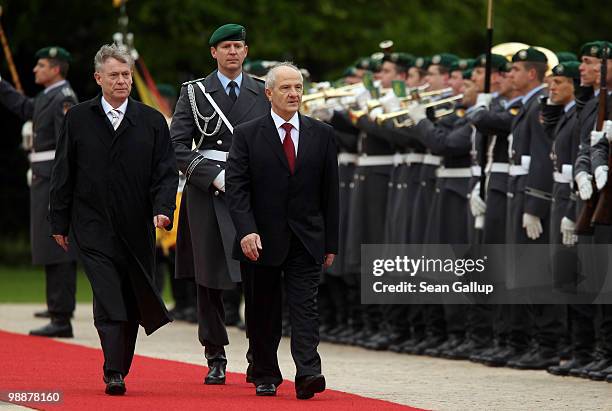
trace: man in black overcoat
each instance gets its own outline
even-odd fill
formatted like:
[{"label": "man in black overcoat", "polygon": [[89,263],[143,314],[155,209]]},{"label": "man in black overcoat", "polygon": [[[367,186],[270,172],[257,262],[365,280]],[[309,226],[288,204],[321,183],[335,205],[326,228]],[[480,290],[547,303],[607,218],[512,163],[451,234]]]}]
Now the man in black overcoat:
[{"label": "man in black overcoat", "polygon": [[298,399],[308,399],[325,389],[325,380],[321,372],[321,362],[317,349],[319,341],[319,316],[317,308],[317,295],[322,266],[331,266],[338,247],[339,218],[337,150],[332,127],[298,113],[303,89],[303,79],[299,70],[288,63],[283,63],[271,69],[266,78],[266,93],[272,104],[271,112],[236,128],[228,160],[227,177],[227,197],[230,213],[236,228],[233,256],[240,260],[245,292],[246,316],[253,359],[252,376],[257,395],[275,395],[277,386],[283,382],[278,363],[277,351],[281,336],[281,273],[285,285],[291,325],[291,351],[296,367],[295,387]]},{"label": "man in black overcoat", "polygon": [[50,200],[50,220],[53,237],[63,249],[76,248],[93,290],[94,323],[99,335],[104,355],[104,379],[107,395],[122,395],[125,391],[124,377],[128,374],[133,357],[139,323],[150,334],[171,320],[153,282],[155,265],[155,227],[171,228],[178,181],[175,158],[166,121],[161,113],[130,98],[132,79],[133,59],[128,52],[113,45],[104,45],[97,53],[95,59],[95,79],[103,91],[100,95],[74,107],[68,112],[59,140],[51,179]]}]

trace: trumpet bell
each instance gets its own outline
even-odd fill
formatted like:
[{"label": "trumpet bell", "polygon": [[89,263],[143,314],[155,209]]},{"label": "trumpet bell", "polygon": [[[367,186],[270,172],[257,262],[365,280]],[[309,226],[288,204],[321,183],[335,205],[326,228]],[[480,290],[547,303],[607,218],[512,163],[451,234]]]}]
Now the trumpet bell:
[{"label": "trumpet bell", "polygon": [[491,52],[494,54],[498,54],[504,56],[510,63],[514,54],[521,50],[530,47],[527,44],[518,42],[508,42],[506,43],[502,43],[491,48]]}]

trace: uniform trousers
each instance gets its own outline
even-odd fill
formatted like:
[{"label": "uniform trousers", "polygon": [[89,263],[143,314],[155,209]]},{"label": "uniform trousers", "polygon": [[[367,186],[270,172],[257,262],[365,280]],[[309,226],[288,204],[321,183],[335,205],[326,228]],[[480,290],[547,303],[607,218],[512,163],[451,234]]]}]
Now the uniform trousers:
[{"label": "uniform trousers", "polygon": [[50,264],[45,265],[46,285],[46,297],[48,310],[52,318],[62,320],[69,320],[73,313],[75,308],[76,280],[76,262],[64,262],[66,263]]}]

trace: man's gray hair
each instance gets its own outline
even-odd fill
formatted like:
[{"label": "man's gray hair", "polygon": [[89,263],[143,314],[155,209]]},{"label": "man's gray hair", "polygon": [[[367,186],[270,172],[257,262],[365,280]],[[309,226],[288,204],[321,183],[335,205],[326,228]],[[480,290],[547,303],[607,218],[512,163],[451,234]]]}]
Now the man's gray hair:
[{"label": "man's gray hair", "polygon": [[273,89],[276,79],[276,73],[280,67],[288,67],[293,69],[299,73],[301,80],[303,84],[303,78],[302,74],[297,66],[295,66],[292,62],[287,61],[276,64],[267,72],[265,79],[265,89]]},{"label": "man's gray hair", "polygon": [[107,44],[102,46],[96,54],[94,60],[94,66],[96,72],[100,72],[103,64],[105,63],[108,58],[113,58],[121,62],[126,63],[132,68],[134,64],[134,60],[131,55],[129,51],[124,47],[120,47],[113,43],[109,45]]}]

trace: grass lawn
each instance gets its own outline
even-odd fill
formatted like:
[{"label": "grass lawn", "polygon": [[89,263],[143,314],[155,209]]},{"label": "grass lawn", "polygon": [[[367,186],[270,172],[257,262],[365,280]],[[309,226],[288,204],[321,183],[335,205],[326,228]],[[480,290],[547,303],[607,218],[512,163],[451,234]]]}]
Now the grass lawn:
[{"label": "grass lawn", "polygon": [[[45,280],[44,271],[41,266],[0,266],[0,303],[45,303]],[[77,302],[92,302],[92,292],[91,287],[83,271],[79,269],[77,276],[77,287],[76,298]],[[172,299],[169,287],[169,283],[167,279],[164,288],[163,298],[167,305],[171,305]]]}]

